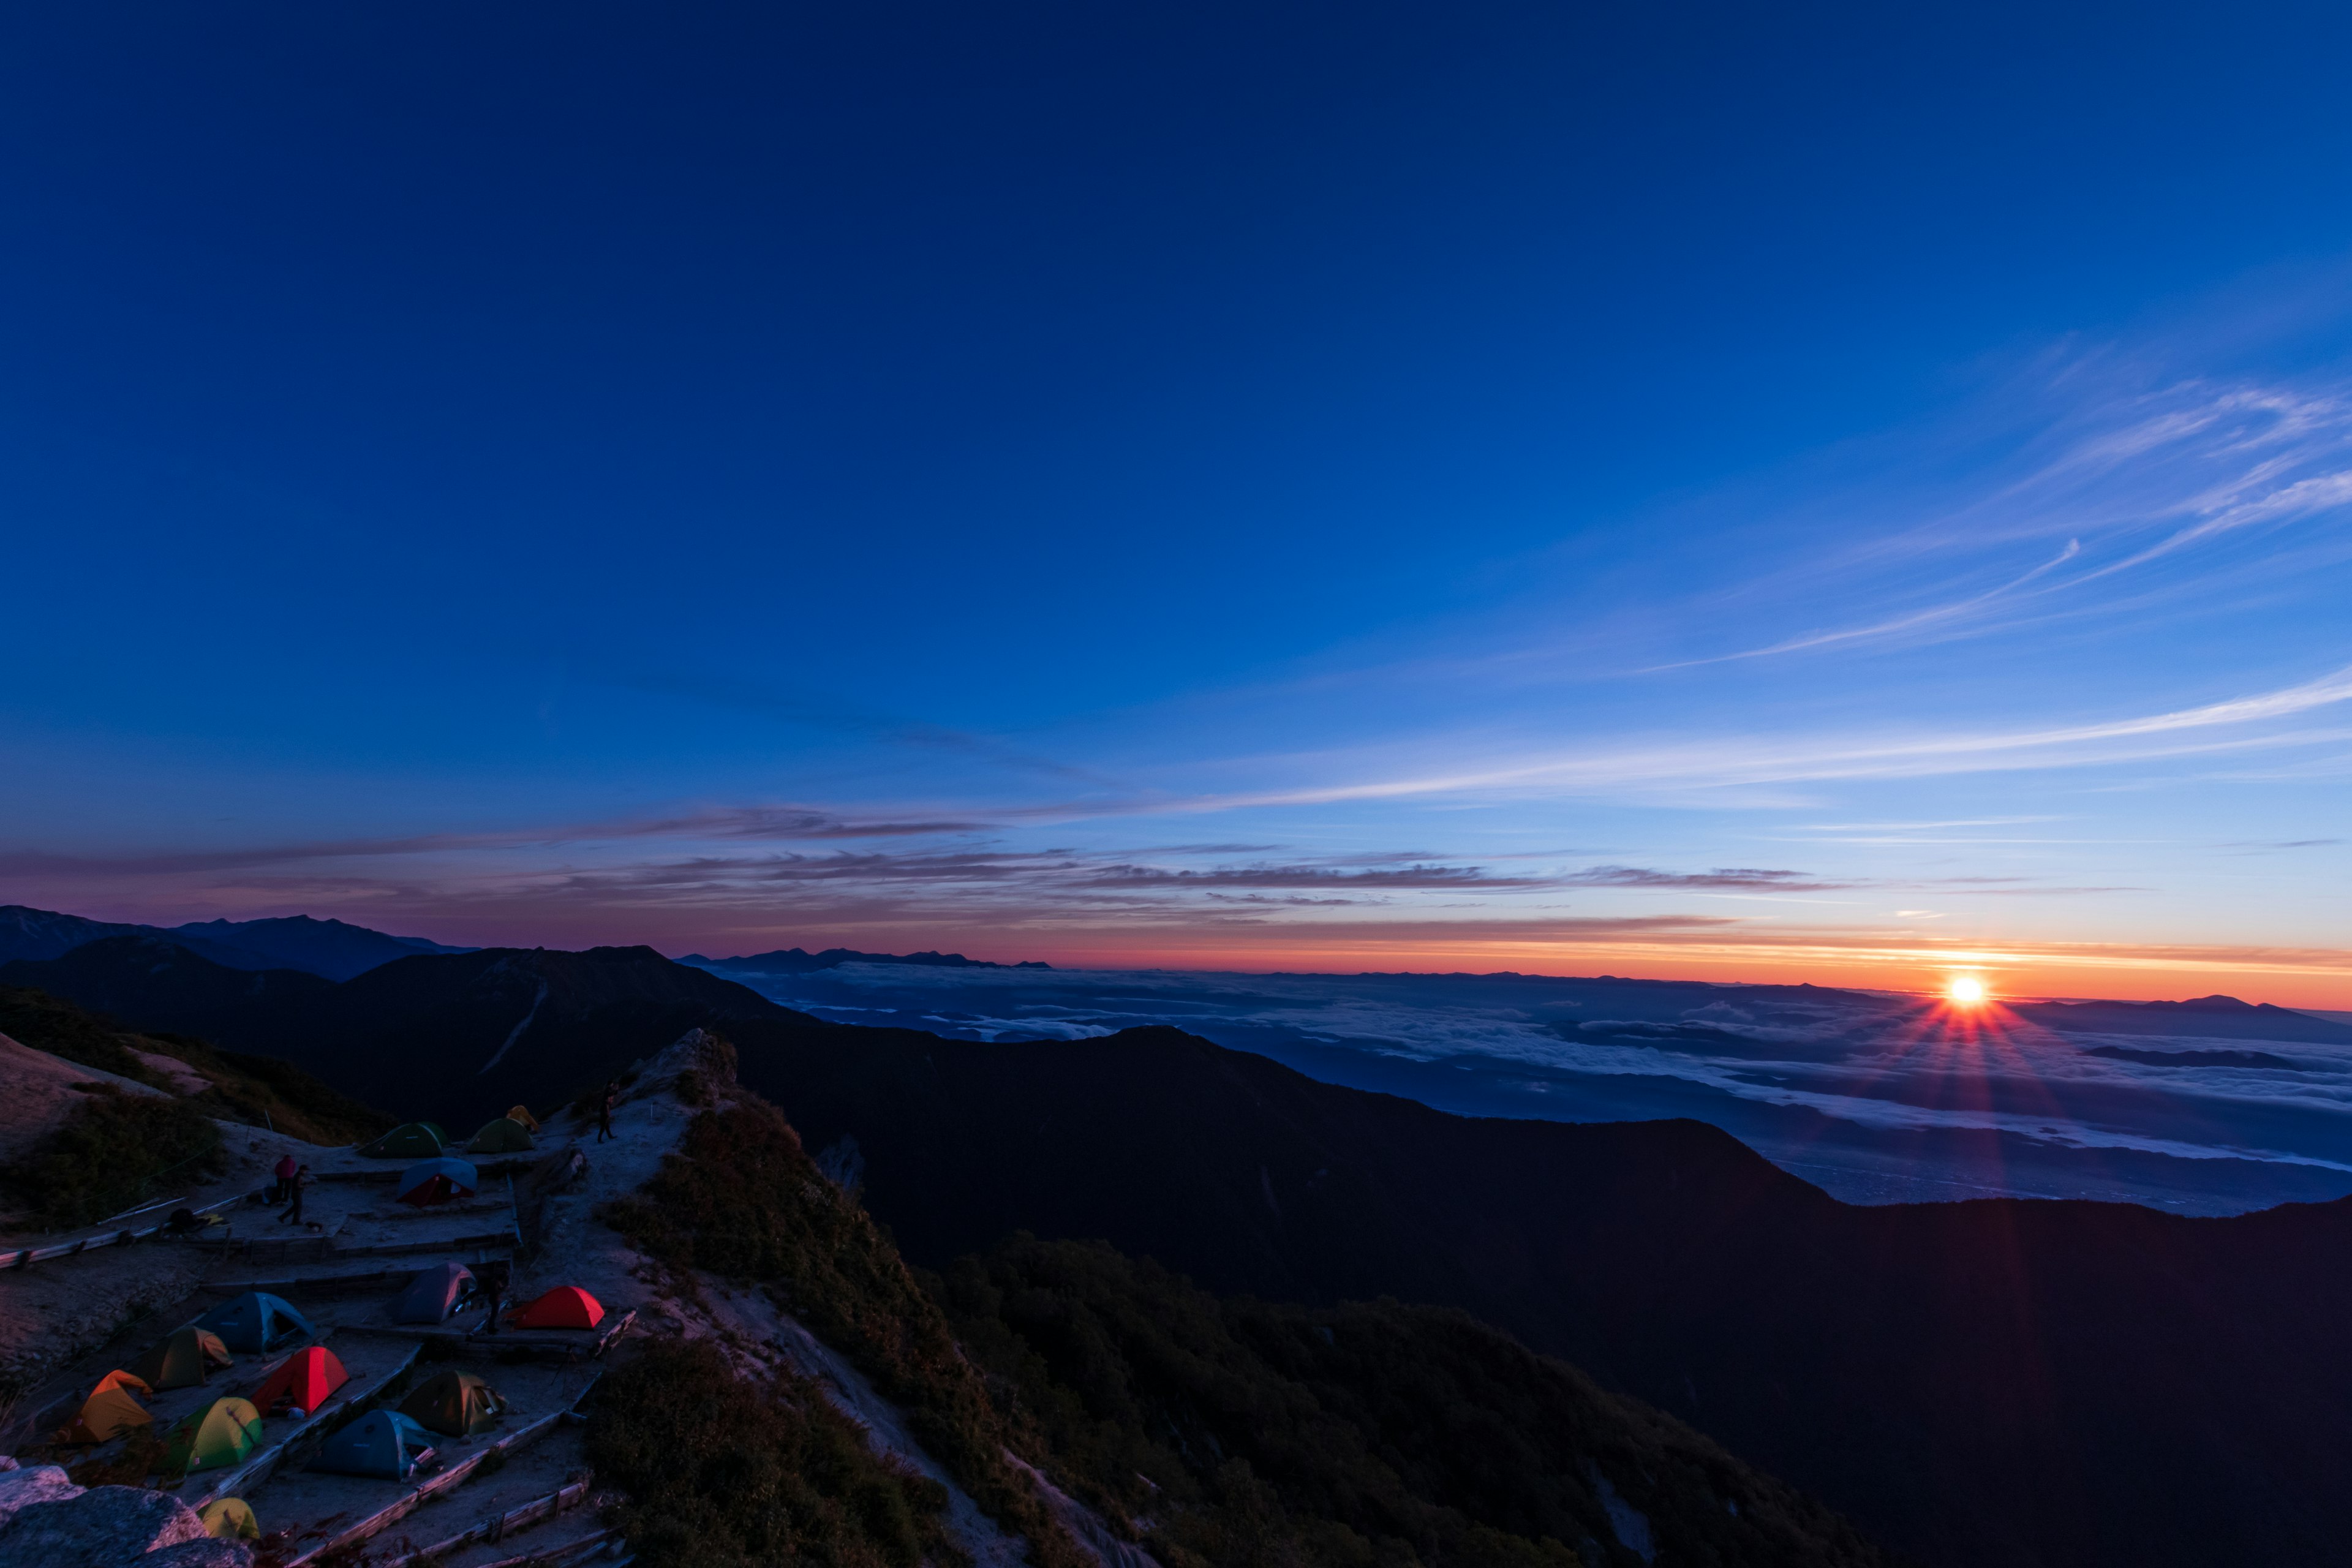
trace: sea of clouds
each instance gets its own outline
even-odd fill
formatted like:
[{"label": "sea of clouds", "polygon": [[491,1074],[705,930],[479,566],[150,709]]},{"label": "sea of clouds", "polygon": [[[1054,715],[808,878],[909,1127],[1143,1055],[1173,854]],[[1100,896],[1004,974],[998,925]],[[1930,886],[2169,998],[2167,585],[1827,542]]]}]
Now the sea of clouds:
[{"label": "sea of clouds", "polygon": [[1927,998],[1822,989],[1512,975],[1298,974],[970,969],[855,963],[803,975],[724,972],[781,1003],[837,1022],[909,1026],[970,1041],[1102,1038],[1138,1026],[1172,1025],[1231,1047],[1264,1054],[1323,1080],[1399,1093],[1461,1113],[1580,1121],[1686,1116],[1711,1122],[1849,1202],[1922,1201],[2000,1194],[2125,1200],[2206,1215],[2352,1194],[2352,1030],[2303,1015],[2226,1021],[2227,1034],[2200,1035],[2197,1018],[2125,1019],[2123,1031],[2069,1022],[2061,1029],[2001,1007],[1967,1015]]}]

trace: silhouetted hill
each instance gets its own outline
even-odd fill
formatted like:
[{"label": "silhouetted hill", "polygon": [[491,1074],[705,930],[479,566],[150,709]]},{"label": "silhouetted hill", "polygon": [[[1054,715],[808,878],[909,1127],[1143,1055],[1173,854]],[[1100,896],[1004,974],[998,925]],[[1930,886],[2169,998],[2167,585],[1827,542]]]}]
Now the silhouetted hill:
[{"label": "silhouetted hill", "polygon": [[0,963],[0,984],[34,987],[121,1019],[137,1028],[214,1037],[233,1021],[263,1014],[291,1016],[333,988],[333,982],[296,969],[250,970],[226,967],[167,937],[142,933],[108,936],[80,944],[55,959]]},{"label": "silhouetted hill", "polygon": [[18,905],[0,905],[0,963],[20,960],[52,960],[84,943],[105,937],[147,933],[148,928],[129,924],[92,921],[86,918]]},{"label": "silhouetted hill", "polygon": [[971,959],[960,953],[943,953],[932,951],[899,955],[833,948],[814,953],[796,948],[718,960],[699,954],[688,954],[678,962],[710,969],[735,969],[756,973],[801,973],[820,971],[852,963],[929,967],[1045,970],[1052,966],[1040,961],[1025,961],[1011,965]]},{"label": "silhouetted hill", "polygon": [[336,920],[300,915],[241,921],[190,922],[170,929],[170,935],[209,944],[197,950],[211,955],[212,947],[249,954],[257,966],[300,969],[335,981],[345,980],[395,959],[424,953],[459,953],[474,950],[433,942],[425,939],[395,936]]},{"label": "silhouetted hill", "polygon": [[201,1036],[226,1048],[282,1057],[345,1094],[404,1118],[431,1118],[458,1131],[522,1101],[540,1108],[568,1097],[696,1026],[747,1019],[801,1018],[736,984],[667,959],[649,947],[600,948],[583,952],[505,949],[404,957],[339,984],[293,971],[244,972],[224,968],[161,939],[131,935],[90,942],[50,963],[0,964],[0,984],[37,987],[116,1016],[134,1027]]},{"label": "silhouetted hill", "polygon": [[2352,1201],[2221,1219],[2185,1219],[2131,1205],[2014,1201],[1860,1208],[1841,1205],[1714,1129],[1693,1121],[1589,1125],[1472,1120],[1327,1084],[1164,1027],[1080,1042],[971,1044],[906,1031],[752,1020],[732,1026],[744,1081],[783,1106],[814,1149],[856,1137],[869,1202],[913,1259],[936,1267],[1024,1228],[1047,1237],[1098,1238],[1188,1273],[1213,1289],[1314,1302],[1382,1296],[1460,1306],[1674,1414],[1850,1513],[1895,1545],[1940,1564],[2128,1565],[2352,1563],[2333,1504],[2352,1480]]},{"label": "silhouetted hill", "polygon": [[2352,1026],[2268,1004],[2251,1004],[2221,994],[2185,1001],[2137,1003],[2110,1001],[2027,1003],[2010,1005],[2014,1013],[2046,1027],[2063,1032],[2259,1039],[2352,1045]]},{"label": "silhouetted hill", "polygon": [[88,942],[111,937],[142,936],[174,942],[224,967],[247,970],[296,969],[334,980],[345,979],[395,958],[424,952],[458,952],[471,950],[436,944],[425,939],[398,937],[338,921],[296,916],[243,921],[217,920],[167,928],[93,921],[73,915],[13,905],[0,907],[0,962],[54,960]]}]

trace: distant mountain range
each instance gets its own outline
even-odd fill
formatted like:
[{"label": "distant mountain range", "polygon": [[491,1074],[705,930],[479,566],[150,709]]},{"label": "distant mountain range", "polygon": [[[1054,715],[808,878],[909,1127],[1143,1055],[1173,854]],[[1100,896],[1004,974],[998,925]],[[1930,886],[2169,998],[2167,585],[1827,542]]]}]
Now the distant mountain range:
[{"label": "distant mountain range", "polygon": [[101,921],[16,905],[0,906],[0,961],[55,959],[89,942],[110,937],[145,936],[173,942],[225,967],[243,970],[295,969],[333,980],[345,980],[394,959],[423,953],[450,953],[472,951],[416,938],[398,937],[331,919],[320,920],[305,915],[238,921],[217,920],[167,928]]},{"label": "distant mountain range", "polygon": [[926,951],[904,955],[867,952],[842,948],[831,948],[814,953],[797,947],[758,954],[714,960],[700,954],[686,954],[679,963],[714,970],[732,970],[766,974],[804,973],[835,968],[847,963],[949,968],[1050,970],[1052,965],[1039,961],[1024,961],[1011,965],[971,959],[961,954]]}]

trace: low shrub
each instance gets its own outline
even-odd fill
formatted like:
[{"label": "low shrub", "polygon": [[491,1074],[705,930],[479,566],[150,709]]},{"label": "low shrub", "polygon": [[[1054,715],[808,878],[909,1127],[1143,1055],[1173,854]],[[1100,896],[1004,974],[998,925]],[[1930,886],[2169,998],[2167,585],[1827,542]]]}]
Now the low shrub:
[{"label": "low shrub", "polygon": [[1282,1563],[1306,1568],[1366,1568],[1418,1562],[1469,1568],[1552,1568],[1631,1562],[1614,1520],[1628,1506],[1646,1515],[1658,1561],[1767,1568],[1876,1568],[1884,1557],[1845,1521],[1655,1410],[1606,1393],[1579,1372],[1457,1310],[1383,1301],[1317,1308],[1213,1296],[1152,1262],[1129,1259],[1108,1246],[1016,1237],[982,1258],[966,1258],[929,1281],[967,1352],[985,1369],[998,1406],[1052,1462],[1055,1479],[1109,1521],[1153,1521],[1148,1549],[1168,1568]]},{"label": "low shrub", "polygon": [[861,1427],[834,1408],[814,1383],[787,1374],[767,1384],[740,1378],[721,1352],[706,1341],[653,1343],[604,1380],[587,1433],[588,1452],[600,1481],[624,1489],[630,1499],[607,1513],[648,1568],[786,1563],[840,1568],[907,1568],[968,1562],[945,1531],[946,1489],[875,1455]]},{"label": "low shrub", "polygon": [[218,1125],[195,1103],[177,1098],[125,1093],[110,1089],[79,1104],[67,1121],[5,1172],[5,1181],[42,1224],[53,1229],[77,1227],[105,1219],[154,1195],[154,1184],[163,1179],[194,1184],[219,1173],[222,1164]]},{"label": "low shrub", "polygon": [[990,1515],[1029,1540],[1034,1560],[1049,1568],[1072,1568],[1092,1562],[1045,1510],[1036,1492],[1004,1458],[1013,1435],[991,1403],[979,1375],[960,1352],[940,1310],[910,1273],[888,1238],[857,1202],[824,1179],[780,1111],[747,1093],[735,1102],[700,1112],[641,1195],[605,1205],[599,1216],[691,1285],[687,1270],[702,1269],[743,1286],[762,1285],[818,1335],[845,1354],[905,1413],[912,1434]]}]

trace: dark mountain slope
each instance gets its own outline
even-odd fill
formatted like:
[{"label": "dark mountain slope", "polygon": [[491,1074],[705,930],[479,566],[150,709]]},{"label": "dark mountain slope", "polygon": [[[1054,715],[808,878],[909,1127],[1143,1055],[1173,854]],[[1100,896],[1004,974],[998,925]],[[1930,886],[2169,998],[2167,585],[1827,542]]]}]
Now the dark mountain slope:
[{"label": "dark mountain slope", "polygon": [[1472,1568],[1566,1568],[1570,1546],[1585,1568],[1633,1568],[1640,1562],[1816,1568],[1885,1563],[1883,1553],[1816,1501],[1754,1471],[1670,1416],[1597,1388],[1584,1373],[1454,1310],[1385,1302],[1323,1309],[1211,1296],[1154,1264],[1132,1261],[1103,1245],[1023,1238],[956,1264],[931,1282],[966,1352],[986,1371],[1000,1405],[1018,1413],[1022,1433],[1050,1452],[1052,1474],[1109,1519],[1156,1519],[1147,1544],[1170,1567],[1257,1561],[1321,1566],[1414,1561]]},{"label": "dark mountain slope", "polygon": [[2352,1563],[2332,1504],[2352,1483],[2352,1203],[2292,1206],[2233,1219],[2185,1219],[2128,1205],[2004,1201],[1856,1209],[1838,1203],[1698,1122],[1582,1125],[1472,1120],[1327,1084],[1167,1028],[1076,1043],[965,1044],[914,1033],[751,1020],[733,1026],[745,1082],[780,1103],[815,1149],[854,1134],[866,1163],[868,1202],[914,1259],[936,1267],[1023,1227],[1048,1237],[1100,1237],[1223,1289],[1307,1301],[1395,1296],[1465,1308],[1679,1415],[1931,1562],[2027,1565]]},{"label": "dark mountain slope", "polygon": [[56,959],[0,963],[0,984],[37,988],[143,1028],[214,1037],[224,1023],[262,1014],[294,1016],[333,989],[333,982],[293,969],[247,970],[221,965],[174,941],[147,933],[105,936],[76,947]]},{"label": "dark mountain slope", "polygon": [[0,964],[0,984],[36,986],[146,1029],[200,1035],[227,1048],[281,1057],[364,1103],[467,1131],[520,1101],[541,1108],[585,1088],[696,1026],[745,1019],[800,1019],[739,984],[667,960],[649,947],[604,948],[580,952],[505,949],[401,958],[339,984],[293,971],[243,972],[223,968],[158,938],[104,938],[49,963]]}]

